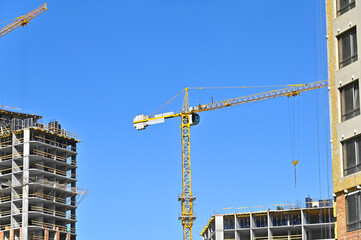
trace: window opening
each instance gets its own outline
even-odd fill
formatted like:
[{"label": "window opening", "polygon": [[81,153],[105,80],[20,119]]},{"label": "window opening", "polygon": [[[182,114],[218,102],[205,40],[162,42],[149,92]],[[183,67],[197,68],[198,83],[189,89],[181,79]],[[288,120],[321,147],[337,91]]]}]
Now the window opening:
[{"label": "window opening", "polygon": [[354,173],[360,171],[361,167],[360,159],[361,153],[361,137],[357,137],[346,141],[342,143],[343,149],[344,172],[344,176],[346,176]]},{"label": "window opening", "polygon": [[345,13],[355,7],[355,0],[338,0],[337,3],[337,16],[339,16]]},{"label": "window opening", "polygon": [[347,227],[347,231],[353,231],[361,228],[361,214],[360,210],[361,196],[359,191],[358,193],[350,195],[346,197],[346,211],[347,217],[346,215]]},{"label": "window opening", "polygon": [[352,28],[352,29],[342,34],[338,37],[339,58],[339,68],[342,68],[356,61],[357,61],[358,57],[357,52],[357,45],[356,28]]},{"label": "window opening", "polygon": [[346,86],[340,89],[341,99],[341,107],[342,121],[344,121],[354,117],[360,114],[360,108],[359,89],[359,85],[358,80],[353,83]]}]

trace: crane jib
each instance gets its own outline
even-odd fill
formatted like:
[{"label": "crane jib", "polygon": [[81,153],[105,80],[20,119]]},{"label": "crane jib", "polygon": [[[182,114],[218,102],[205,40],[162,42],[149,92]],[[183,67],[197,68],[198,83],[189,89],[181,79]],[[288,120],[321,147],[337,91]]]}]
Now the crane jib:
[{"label": "crane jib", "polygon": [[328,80],[323,80],[325,81],[321,81],[313,83],[305,84],[288,88],[270,91],[251,95],[232,99],[225,100],[198,106],[191,108],[191,112],[201,112],[230,106],[253,102],[277,97],[282,96],[295,96],[302,92],[316,89],[326,87],[328,86]]}]

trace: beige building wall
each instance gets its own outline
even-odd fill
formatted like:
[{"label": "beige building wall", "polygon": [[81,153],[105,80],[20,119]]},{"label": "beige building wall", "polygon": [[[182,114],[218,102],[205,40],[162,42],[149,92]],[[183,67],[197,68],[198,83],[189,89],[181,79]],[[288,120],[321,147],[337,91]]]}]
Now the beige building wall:
[{"label": "beige building wall", "polygon": [[[361,224],[352,225],[352,221],[360,219],[361,213],[350,215],[351,210],[354,214],[360,207],[358,202],[356,205],[351,204],[352,199],[361,198],[358,192],[361,188],[361,167],[357,166],[361,157],[361,146],[358,151],[358,139],[361,135],[361,116],[359,113],[360,100],[358,91],[361,74],[360,50],[361,48],[361,0],[326,0],[327,23],[329,83],[331,132],[333,187],[335,199],[336,217],[336,238],[341,239],[352,239],[357,237]],[[346,106],[350,107],[349,100],[345,100],[346,92],[353,92],[353,109],[349,115],[345,108]],[[350,168],[349,166],[352,161],[346,159],[356,159],[355,166]],[[346,56],[348,52],[350,46],[350,59]],[[353,145],[355,147],[354,151],[349,151]],[[353,152],[355,157],[350,157]],[[349,148],[344,144],[348,144]]]}]

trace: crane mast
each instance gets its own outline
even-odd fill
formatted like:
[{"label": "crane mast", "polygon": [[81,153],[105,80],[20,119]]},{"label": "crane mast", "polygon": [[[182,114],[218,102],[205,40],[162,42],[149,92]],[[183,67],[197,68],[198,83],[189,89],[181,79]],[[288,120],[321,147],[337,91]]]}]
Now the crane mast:
[{"label": "crane mast", "polygon": [[181,220],[183,228],[183,240],[192,240],[192,227],[196,217],[193,210],[193,203],[197,197],[193,195],[191,188],[191,164],[190,141],[190,127],[199,123],[199,115],[196,113],[207,111],[253,102],[284,96],[290,97],[300,95],[301,92],[327,87],[328,85],[328,80],[324,80],[306,84],[289,85],[289,87],[281,89],[235,98],[193,107],[189,107],[188,92],[189,88],[182,90],[185,94],[182,109],[180,113],[169,112],[152,116],[143,115],[139,115],[134,118],[133,123],[134,127],[138,130],[142,130],[151,125],[163,123],[165,119],[177,117],[181,118],[182,155],[182,194],[177,198],[181,203],[181,214],[178,220]]},{"label": "crane mast", "polygon": [[13,22],[1,29],[0,30],[0,37],[2,37],[8,33],[12,31],[21,26],[25,26],[26,25],[34,18],[47,10],[47,6],[45,2],[44,4],[27,14],[16,18],[16,21]]},{"label": "crane mast", "polygon": [[193,223],[196,218],[193,211],[193,201],[197,198],[193,194],[191,190],[191,166],[190,143],[190,113],[183,113],[181,116],[181,123],[182,145],[182,187],[183,191],[181,195],[178,199],[181,203],[181,215],[178,219],[182,221],[184,239],[192,239],[192,229]]}]

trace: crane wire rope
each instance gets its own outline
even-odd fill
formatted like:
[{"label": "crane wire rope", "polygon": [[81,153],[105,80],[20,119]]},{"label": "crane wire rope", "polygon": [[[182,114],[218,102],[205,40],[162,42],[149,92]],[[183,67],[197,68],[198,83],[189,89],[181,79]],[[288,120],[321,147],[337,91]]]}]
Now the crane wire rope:
[{"label": "crane wire rope", "polygon": [[[314,50],[315,72],[315,77],[320,76],[323,80],[327,75],[327,67],[325,63],[327,58],[325,47],[325,38],[322,36],[325,32],[323,16],[323,10],[325,9],[325,5],[322,4],[322,0],[316,2],[313,0],[313,19],[314,41]],[[327,199],[331,199],[330,195],[329,164],[329,149],[328,134],[329,128],[327,127],[329,123],[328,122],[328,94],[327,90],[323,91],[324,99],[324,131],[325,160],[326,172],[327,195]],[[319,178],[319,183],[320,199],[322,195],[321,168],[320,143],[320,129],[319,125],[320,121],[318,111],[320,107],[319,102],[319,98],[317,90],[316,93],[316,101],[317,123],[317,138],[318,156]],[[332,232],[330,223],[327,228],[325,225],[325,235],[331,238]],[[332,209],[328,208],[328,214],[325,220],[331,223],[331,210]],[[319,49],[316,48],[317,42],[318,38],[318,43]],[[321,237],[323,237],[322,227],[321,229]],[[317,55],[319,57],[317,60]]]},{"label": "crane wire rope", "polygon": [[184,88],[183,90],[169,100],[157,109],[150,114],[152,116],[159,112],[161,110],[168,105],[180,95],[186,90]]},{"label": "crane wire rope", "polygon": [[186,88],[184,89],[173,97],[158,108],[149,115],[152,116],[153,116],[163,109],[178,97],[184,92],[189,89],[190,90],[200,90],[219,89],[238,89],[257,88],[268,88],[275,87],[273,88],[280,87],[296,87],[304,85],[305,84],[290,84],[288,85],[273,85],[255,86],[243,86],[225,87],[192,87]]},{"label": "crane wire rope", "polygon": [[[327,199],[331,199],[330,186],[330,179],[329,174],[330,176],[329,165],[329,137],[328,133],[330,133],[329,122],[330,124],[329,117],[328,94],[328,87],[323,91],[324,97],[324,135],[325,157],[326,173],[327,195]],[[325,44],[326,38],[324,37],[326,34],[326,28],[325,30],[326,22],[325,23],[326,16],[325,11],[326,7],[324,1],[320,0],[319,17],[320,30],[321,54],[321,78],[326,80],[327,74],[327,70],[328,72],[326,61],[327,63],[327,49],[326,51],[327,44]],[[329,224],[328,231],[328,237],[331,238],[332,232],[331,226]],[[328,209],[328,222],[331,223],[331,211],[332,210]],[[333,209],[332,212],[333,215]]]},{"label": "crane wire rope", "polygon": [[296,166],[298,162],[299,154],[298,148],[299,142],[299,107],[298,100],[296,97],[293,101],[291,98],[288,102],[289,122],[291,145],[291,155],[292,163],[294,167],[294,187],[296,188],[297,179],[296,176]]},{"label": "crane wire rope", "polygon": [[[320,201],[322,198],[322,193],[321,174],[321,170],[320,149],[320,137],[319,116],[318,112],[319,108],[318,97],[318,93],[316,90],[315,97],[316,105],[315,103],[316,111],[316,125],[317,129],[316,133],[317,137],[317,150],[318,172],[318,181],[319,193]],[[318,33],[319,28],[317,26],[318,21],[317,16],[317,4],[316,0],[313,0],[313,26],[314,58],[314,76],[317,80],[319,71],[318,67],[319,67],[317,56],[317,39],[319,32]],[[322,228],[321,226],[320,233],[322,239],[323,237],[323,233]],[[319,220],[321,217],[321,210],[319,213]]]},{"label": "crane wire rope", "polygon": [[[325,157],[326,173],[327,195],[327,199],[331,199],[330,186],[329,157],[329,137],[328,133],[330,132],[329,123],[329,116],[328,97],[328,93],[326,88],[323,92],[324,96],[324,122],[325,120],[324,129],[324,135]],[[319,15],[320,32],[321,52],[321,78],[326,80],[327,74],[327,70],[328,72],[326,61],[327,63],[327,53],[325,41],[326,29],[325,30],[326,22],[325,23],[326,16],[325,11],[326,7],[324,1],[320,0]],[[332,210],[328,209],[328,222],[331,223],[331,211]],[[328,237],[331,238],[332,232],[330,224],[328,230]],[[332,212],[333,214],[333,209]]]},{"label": "crane wire rope", "polygon": [[5,20],[7,21],[0,22],[0,25],[4,24],[11,21],[14,21],[16,19],[11,19],[9,20]]},{"label": "crane wire rope", "polygon": [[27,100],[28,80],[28,33],[27,29],[29,28],[25,28],[23,32],[21,33],[22,37],[22,42],[21,40],[22,47],[21,45],[22,51],[22,60],[23,67],[22,65],[21,81],[22,85],[20,89],[21,93],[22,104],[22,108],[26,111],[28,110],[27,107]]},{"label": "crane wire rope", "polygon": [[242,86],[224,87],[192,87],[187,89],[196,89],[200,90],[207,89],[238,89],[255,88],[262,88],[279,87],[294,87],[304,85],[302,84],[292,84],[288,85],[271,85],[253,86]]},{"label": "crane wire rope", "polygon": [[0,21],[0,25],[13,21],[23,18],[24,18],[25,15],[21,15],[21,16],[11,19],[1,22]]},{"label": "crane wire rope", "polygon": [[[322,198],[321,181],[321,170],[320,157],[319,128],[319,119],[318,112],[319,108],[318,103],[318,94],[316,90],[315,98],[316,102],[315,107],[316,105],[316,117],[317,137],[317,149],[318,169],[318,179],[319,191],[320,199]],[[317,38],[316,33],[317,35],[316,20],[316,0],[313,0],[313,25],[314,55],[314,78],[318,80],[318,76],[317,51]]]}]

